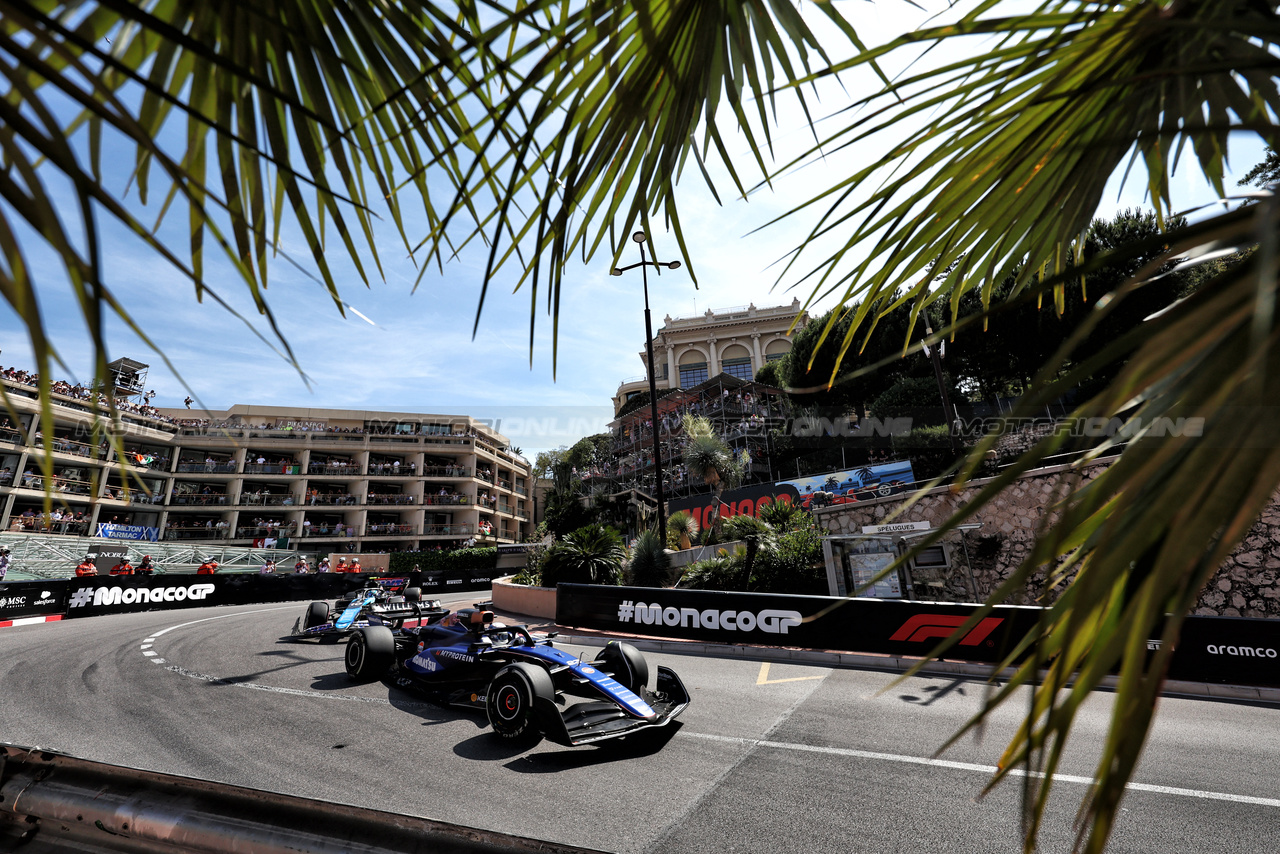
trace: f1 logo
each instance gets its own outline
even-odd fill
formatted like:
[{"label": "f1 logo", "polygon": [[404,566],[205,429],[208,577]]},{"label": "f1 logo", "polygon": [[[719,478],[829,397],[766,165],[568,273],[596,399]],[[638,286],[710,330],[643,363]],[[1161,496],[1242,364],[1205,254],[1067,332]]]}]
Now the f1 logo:
[{"label": "f1 logo", "polygon": [[[910,618],[890,637],[891,641],[923,642],[930,639],[949,637],[957,627],[961,626],[969,617],[962,615],[919,614]],[[1003,618],[987,617],[982,620],[958,643],[962,646],[975,646],[980,644],[1003,622]]]}]

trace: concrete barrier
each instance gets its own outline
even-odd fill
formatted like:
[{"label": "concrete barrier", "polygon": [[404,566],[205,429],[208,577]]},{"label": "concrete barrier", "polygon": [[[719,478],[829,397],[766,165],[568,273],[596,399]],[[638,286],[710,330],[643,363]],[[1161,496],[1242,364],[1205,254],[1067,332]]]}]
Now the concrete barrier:
[{"label": "concrete barrier", "polygon": [[505,612],[549,619],[555,619],[557,599],[555,588],[533,587],[512,583],[511,576],[494,580],[492,584],[492,599],[495,609]]}]

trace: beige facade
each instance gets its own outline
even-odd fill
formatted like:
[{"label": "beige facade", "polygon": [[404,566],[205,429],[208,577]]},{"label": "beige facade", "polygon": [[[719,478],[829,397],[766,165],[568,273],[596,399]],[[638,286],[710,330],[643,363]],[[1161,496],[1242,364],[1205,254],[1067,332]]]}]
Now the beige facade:
[{"label": "beige facade", "polygon": [[[101,441],[105,422],[81,399],[54,394],[52,424],[46,424],[30,386],[4,381],[19,421],[0,429],[0,492],[0,522],[6,530],[93,535],[102,522],[159,529],[162,540],[216,541],[244,545],[270,537],[304,538],[301,548],[336,552],[387,551],[456,546],[474,537],[480,543],[518,542],[533,529],[530,464],[511,450],[506,439],[477,420],[462,416],[238,405],[225,411],[160,410],[178,423],[126,411],[111,430],[123,440],[123,468],[114,447]],[[73,525],[53,523],[43,517],[42,434],[52,435],[55,507],[84,517]]]},{"label": "beige facade", "polygon": [[[680,387],[690,388],[723,372],[750,381],[765,363],[780,358],[791,350],[791,336],[807,324],[810,316],[800,310],[800,302],[797,298],[789,305],[758,309],[754,304],[726,309],[710,309],[703,314],[684,318],[665,317],[663,327],[654,335],[655,384],[658,390]],[[613,400],[615,415],[630,398],[648,392],[648,357],[646,349],[639,354],[647,374],[625,380],[620,385]]]}]

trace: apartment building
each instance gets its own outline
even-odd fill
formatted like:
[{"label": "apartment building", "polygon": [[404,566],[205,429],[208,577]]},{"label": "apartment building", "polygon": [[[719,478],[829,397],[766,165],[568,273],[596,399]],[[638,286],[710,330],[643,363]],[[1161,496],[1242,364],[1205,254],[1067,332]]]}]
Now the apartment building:
[{"label": "apartment building", "polygon": [[[723,373],[749,383],[764,364],[781,358],[791,351],[791,334],[805,326],[810,319],[797,298],[789,305],[759,308],[753,304],[723,309],[709,309],[704,314],[677,318],[667,315],[662,326],[654,336],[655,385],[660,394],[665,389],[692,389]],[[646,348],[638,354],[647,371],[644,375],[623,380],[613,398],[615,416],[629,400],[648,393],[648,357]]]},{"label": "apartment building", "polygon": [[[34,386],[5,378],[4,384],[16,419],[0,418],[0,522],[4,529],[142,539],[212,541],[245,546],[270,539],[305,538],[302,548],[335,551],[395,551],[459,546],[471,539],[488,544],[519,542],[533,529],[530,464],[511,449],[506,439],[477,420],[464,416],[239,405],[224,411],[132,408],[111,424],[82,396],[54,392],[51,424],[42,416]],[[63,514],[62,522],[44,517],[43,434],[51,435],[55,505]],[[108,434],[120,437],[121,450],[106,440]]]}]

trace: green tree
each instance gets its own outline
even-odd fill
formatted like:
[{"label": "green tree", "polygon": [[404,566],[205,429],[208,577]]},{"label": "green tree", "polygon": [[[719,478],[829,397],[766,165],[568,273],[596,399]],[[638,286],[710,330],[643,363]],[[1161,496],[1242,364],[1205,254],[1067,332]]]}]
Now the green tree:
[{"label": "green tree", "polygon": [[[195,296],[219,298],[203,274],[206,239],[228,257],[275,334],[265,291],[267,263],[286,213],[300,226],[310,266],[339,311],[344,310],[324,253],[346,250],[364,280],[382,271],[372,224],[379,210],[421,262],[438,262],[474,238],[488,242],[485,288],[500,275],[527,291],[532,326],[541,299],[557,312],[570,259],[621,258],[633,227],[669,222],[693,275],[675,183],[690,174],[722,198],[707,163],[724,166],[734,195],[786,178],[794,167],[861,140],[882,144],[864,169],[827,170],[792,216],[815,216],[809,232],[778,274],[842,301],[824,327],[847,354],[878,318],[904,304],[917,313],[937,306],[957,328],[936,328],[941,338],[983,322],[959,314],[965,295],[976,294],[983,311],[1031,297],[1066,315],[1068,283],[1160,245],[1167,252],[1104,295],[1032,376],[1018,414],[1030,414],[1116,364],[1119,370],[1080,405],[1080,412],[1124,412],[1129,419],[1204,418],[1199,435],[1137,437],[1107,471],[1070,496],[992,601],[999,601],[1047,564],[1056,567],[1049,610],[1028,657],[983,708],[989,710],[1029,685],[1035,699],[999,764],[998,780],[1039,755],[1026,786],[1026,845],[1033,848],[1052,777],[1082,698],[1113,668],[1120,670],[1113,734],[1097,764],[1083,830],[1087,851],[1103,849],[1141,750],[1181,623],[1202,586],[1258,516],[1280,482],[1280,427],[1263,413],[1280,394],[1280,331],[1274,307],[1280,204],[1214,211],[1196,223],[1094,258],[1081,245],[1113,174],[1134,166],[1164,226],[1173,210],[1172,166],[1194,164],[1222,196],[1228,136],[1243,131],[1275,143],[1280,63],[1275,8],[1249,0],[1124,0],[1103,4],[1045,0],[1033,8],[986,2],[868,52],[832,2],[806,7],[832,22],[833,44],[821,43],[791,0],[675,0],[565,4],[554,0],[453,6],[405,0],[369,5],[285,1],[251,7],[148,3],[0,3],[4,121],[5,182],[0,182],[0,292],[27,327],[47,416],[53,349],[25,240],[59,256],[88,326],[97,379],[106,380],[103,320],[113,313],[141,334],[101,273],[99,217],[114,217],[190,280]],[[813,117],[804,93],[826,78],[925,48],[954,62],[910,68],[813,125],[813,148],[776,168],[769,163],[778,99],[793,98]],[[1207,243],[1240,253],[1168,310],[1083,353],[1079,345],[1152,284],[1167,261],[1200,253]],[[129,211],[103,181],[102,133],[127,138],[138,150],[131,187],[163,217],[185,217],[184,239],[172,243]],[[1050,435],[978,493],[981,503],[1069,441]],[[432,226],[424,239],[401,228],[403,204],[424,205]],[[961,478],[976,470],[992,442],[974,448]],[[62,205],[49,181],[73,188],[74,206]],[[85,109],[73,122],[59,118],[67,101]],[[1148,655],[1152,630],[1165,642]]]}]

